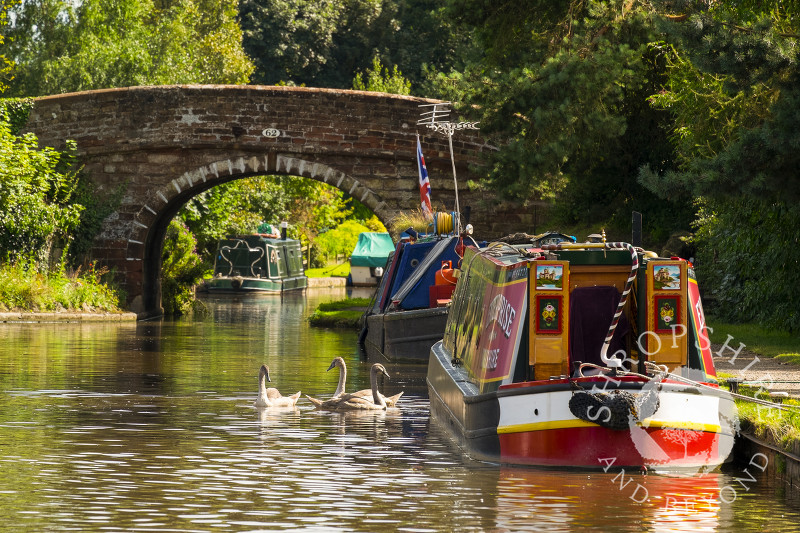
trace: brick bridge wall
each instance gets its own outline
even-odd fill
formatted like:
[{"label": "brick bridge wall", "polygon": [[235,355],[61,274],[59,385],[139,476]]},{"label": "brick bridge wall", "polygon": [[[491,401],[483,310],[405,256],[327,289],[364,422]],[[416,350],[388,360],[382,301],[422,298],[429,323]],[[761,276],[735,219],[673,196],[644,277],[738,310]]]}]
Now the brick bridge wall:
[{"label": "brick bridge wall", "polygon": [[[415,155],[416,133],[420,134],[431,181],[434,204],[453,210],[454,190],[447,138],[416,125],[421,105],[434,100],[365,92],[291,87],[222,86],[163,86],[102,90],[37,98],[26,129],[37,135],[41,145],[62,149],[67,138],[77,141],[79,159],[101,194],[110,194],[123,185],[125,192],[117,211],[105,220],[102,232],[93,243],[91,258],[118,271],[129,309],[143,317],[161,314],[160,257],[166,228],[180,207],[196,194],[228,181],[258,175],[294,175],[323,181],[353,195],[373,211],[386,225],[401,211],[417,208],[419,200]],[[534,231],[534,213],[472,193],[463,184],[478,177],[469,170],[484,151],[493,149],[473,131],[461,130],[452,137],[459,182],[459,204],[471,207],[471,220],[479,238],[490,238],[516,231]]]}]

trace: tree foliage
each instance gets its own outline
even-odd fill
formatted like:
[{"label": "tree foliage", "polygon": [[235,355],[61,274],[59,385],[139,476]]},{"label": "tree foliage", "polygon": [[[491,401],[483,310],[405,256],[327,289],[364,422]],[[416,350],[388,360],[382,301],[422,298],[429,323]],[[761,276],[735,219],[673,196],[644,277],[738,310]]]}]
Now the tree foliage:
[{"label": "tree foliage", "polygon": [[671,168],[674,156],[667,140],[669,114],[648,105],[647,98],[659,89],[665,77],[663,52],[654,44],[658,39],[647,4],[624,1],[579,1],[491,2],[483,0],[450,0],[449,12],[475,35],[481,54],[472,56],[463,72],[437,78],[443,94],[458,103],[461,114],[479,122],[481,130],[498,148],[485,162],[486,178],[470,185],[484,187],[516,200],[550,199],[563,222],[610,221],[627,227],[632,209],[648,212],[646,229],[664,239],[672,230],[688,226],[691,205],[687,198],[665,204],[637,182],[638,167],[647,164]]},{"label": "tree foliage", "polygon": [[241,0],[239,15],[244,35],[245,48],[256,63],[253,82],[271,84],[290,81],[303,84],[312,81],[327,63],[332,53],[333,37],[345,7],[340,2],[305,0]]},{"label": "tree foliage", "polygon": [[679,196],[700,197],[703,207],[697,220],[698,276],[707,293],[713,296],[713,312],[729,320],[752,321],[795,332],[800,325],[797,309],[800,263],[800,249],[797,245],[800,213],[795,205],[800,194],[800,133],[796,130],[800,117],[800,65],[798,1],[764,2],[746,1],[704,2],[657,2],[657,7],[664,15],[659,24],[672,48],[668,64],[669,79],[661,92],[653,96],[653,104],[669,112],[674,120],[671,138],[679,155],[677,167],[669,169],[653,166],[641,168],[640,181],[664,198]]},{"label": "tree foliage", "polygon": [[672,137],[677,140],[681,156],[681,168],[665,171],[655,168],[644,168],[641,175],[642,182],[663,195],[686,194],[729,199],[744,194],[777,199],[797,199],[800,195],[800,178],[795,171],[800,165],[800,134],[796,127],[800,112],[800,47],[800,21],[797,16],[798,3],[789,1],[769,5],[756,2],[722,2],[709,7],[691,2],[680,6],[687,11],[680,17],[661,20],[662,27],[676,47],[669,84],[653,102],[669,110],[676,119]]},{"label": "tree foliage", "polygon": [[[8,82],[12,79],[13,63],[4,53],[0,55],[0,93],[2,93],[8,88]],[[0,28],[5,28],[8,23],[8,10],[17,3],[15,0],[0,0]],[[5,36],[0,33],[0,46],[2,46],[4,51],[7,47]]]},{"label": "tree foliage", "polygon": [[406,75],[413,86],[421,88],[428,72],[447,71],[460,62],[460,50],[465,47],[468,37],[459,35],[440,2],[435,0],[240,0],[240,21],[244,36],[244,47],[256,64],[252,82],[266,84],[282,83],[323,87],[350,88],[355,73],[369,69],[375,56],[391,69],[397,66]]},{"label": "tree foliage", "polygon": [[17,68],[10,89],[12,95],[34,96],[84,90],[152,84],[201,83],[246,83],[254,67],[241,47],[241,31],[236,21],[236,4],[228,0],[87,0],[77,3],[66,0],[34,0],[22,2],[13,12],[13,23],[6,29],[5,36],[10,40],[9,53]]},{"label": "tree foliage", "polygon": [[288,205],[289,211],[289,220],[295,232],[295,237],[300,239],[302,246],[309,246],[309,256],[306,261],[309,267],[325,267],[324,260],[320,253],[313,254],[313,246],[319,234],[327,230],[333,229],[352,212],[342,191],[321,182],[301,178],[289,177],[286,184],[286,190],[290,198]]},{"label": "tree foliage", "polygon": [[772,328],[795,332],[800,331],[800,284],[797,279],[800,268],[800,232],[800,208],[795,204],[770,202],[756,197],[742,196],[724,201],[705,201],[697,222],[698,274],[706,295],[712,297],[710,309],[715,315],[734,322],[757,322]]},{"label": "tree foliage", "polygon": [[319,235],[316,241],[320,255],[324,257],[327,262],[335,259],[338,257],[348,257],[353,251],[358,241],[359,233],[373,231],[365,225],[355,220],[346,220],[334,228]]},{"label": "tree foliage", "polygon": [[634,12],[616,18],[620,2],[565,2],[524,4],[507,2],[499,4],[467,0],[451,2],[452,7],[468,21],[475,19],[483,27],[477,32],[487,50],[485,57],[470,66],[463,76],[458,77],[458,99],[465,103],[464,112],[477,114],[482,132],[498,140],[500,148],[490,162],[487,184],[511,197],[525,199],[534,194],[551,198],[564,189],[568,181],[579,177],[573,169],[589,170],[604,159],[617,154],[608,154],[609,140],[620,139],[627,129],[626,103],[638,93],[647,79],[647,65],[643,58],[652,36],[648,30],[644,13]]},{"label": "tree foliage", "polygon": [[197,242],[195,238],[186,226],[177,219],[172,219],[165,235],[165,245],[162,252],[162,305],[167,315],[183,314],[190,310],[194,299],[194,288],[202,279],[205,268],[196,248]]},{"label": "tree foliage", "polygon": [[53,246],[66,247],[74,230],[78,225],[83,207],[72,202],[76,184],[76,173],[74,155],[75,143],[67,142],[68,152],[61,153],[49,148],[39,149],[37,138],[30,133],[20,137],[13,135],[7,122],[0,120],[0,260],[10,262],[31,261],[40,268],[47,268]]},{"label": "tree foliage", "polygon": [[377,55],[373,60],[372,68],[367,70],[365,73],[358,72],[353,81],[353,89],[358,90],[387,93],[392,94],[410,95],[411,83],[403,77],[402,73],[398,69],[396,64],[391,72],[382,65]]}]

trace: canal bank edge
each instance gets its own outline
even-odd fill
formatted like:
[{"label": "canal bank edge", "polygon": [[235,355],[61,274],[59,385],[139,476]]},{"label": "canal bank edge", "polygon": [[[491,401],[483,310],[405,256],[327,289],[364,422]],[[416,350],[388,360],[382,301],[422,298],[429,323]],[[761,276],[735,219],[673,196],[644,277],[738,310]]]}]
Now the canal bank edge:
[{"label": "canal bank edge", "polygon": [[343,277],[321,277],[317,278],[313,277],[308,277],[308,288],[317,288],[340,287],[345,287],[347,283],[347,279]]},{"label": "canal bank edge", "polygon": [[[747,466],[756,455],[764,459],[764,464],[758,466],[756,474],[762,473],[769,479],[786,483],[793,489],[800,488],[800,441],[794,440],[785,445],[772,439],[763,426],[756,421],[743,423],[735,442],[733,453],[733,460],[736,465]],[[714,361],[717,371],[740,378],[743,382],[760,383],[770,392],[786,392],[791,397],[797,398],[800,394],[800,366],[785,362],[747,350],[741,344],[734,348],[727,345],[712,344],[711,348],[714,355]],[[757,436],[766,433],[766,438]]]},{"label": "canal bank edge", "polygon": [[109,322],[136,321],[138,316],[134,313],[126,312],[113,313],[107,312],[71,312],[67,311],[61,312],[21,312],[4,312],[0,313],[0,323],[48,323],[71,322]]},{"label": "canal bank edge", "polygon": [[752,472],[748,470],[746,474],[749,478],[756,477],[763,475],[769,480],[778,481],[787,484],[793,490],[800,488],[800,443],[796,440],[793,444],[794,453],[788,451],[777,445],[756,437],[752,432],[752,428],[748,430],[742,430],[736,439],[733,452],[733,464],[743,467],[753,466]]}]

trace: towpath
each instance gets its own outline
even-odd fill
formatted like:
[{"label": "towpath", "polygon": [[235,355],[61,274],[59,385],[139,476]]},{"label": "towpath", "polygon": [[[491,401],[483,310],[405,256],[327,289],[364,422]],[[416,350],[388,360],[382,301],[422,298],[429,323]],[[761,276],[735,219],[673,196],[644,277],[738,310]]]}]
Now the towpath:
[{"label": "towpath", "polygon": [[[739,346],[730,347],[723,349],[723,345],[712,344],[712,350],[715,368],[718,374],[732,375],[733,377],[743,379],[745,383],[758,387],[763,387],[770,392],[786,392],[793,397],[800,397],[800,366],[762,355],[743,349],[737,353],[733,351]],[[723,377],[721,381],[726,381]]]}]

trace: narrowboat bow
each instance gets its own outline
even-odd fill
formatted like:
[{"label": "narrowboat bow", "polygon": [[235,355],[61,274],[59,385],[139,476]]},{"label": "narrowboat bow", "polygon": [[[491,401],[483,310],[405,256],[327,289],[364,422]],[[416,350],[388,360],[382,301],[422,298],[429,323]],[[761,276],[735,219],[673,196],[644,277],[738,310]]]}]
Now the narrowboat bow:
[{"label": "narrowboat bow", "polygon": [[497,243],[481,250],[468,247],[453,298],[443,339],[432,346],[427,377],[432,415],[473,458],[501,463],[580,468],[639,467],[657,469],[692,468],[707,469],[723,463],[731,450],[737,425],[733,398],[717,384],[699,293],[692,266],[680,258],[661,258],[625,243],[561,243],[534,248]]}]

